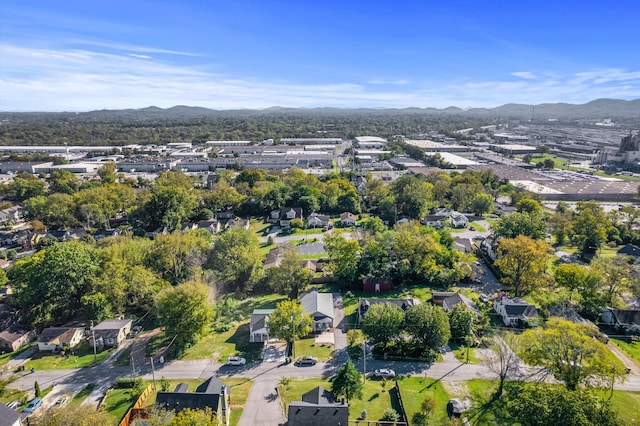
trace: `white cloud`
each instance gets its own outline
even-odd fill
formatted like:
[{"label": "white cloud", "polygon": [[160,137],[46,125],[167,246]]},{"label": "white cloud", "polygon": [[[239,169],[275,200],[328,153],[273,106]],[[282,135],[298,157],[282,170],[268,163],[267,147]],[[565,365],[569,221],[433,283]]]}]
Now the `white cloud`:
[{"label": "white cloud", "polygon": [[529,80],[537,79],[538,78],[534,73],[527,71],[521,71],[519,72],[512,72],[511,75],[524,79]]},{"label": "white cloud", "polygon": [[[0,110],[8,111],[31,110],[57,111],[64,110],[76,111],[107,108],[136,108],[150,106],[169,107],[180,104],[222,109],[239,108],[263,108],[275,105],[298,107],[445,107],[453,105],[461,107],[492,107],[511,102],[533,104],[548,102],[564,102],[581,103],[601,97],[630,98],[640,97],[640,72],[620,69],[592,70],[563,75],[557,72],[539,71],[532,79],[533,73],[522,71],[491,80],[464,80],[434,81],[418,83],[403,79],[381,78],[365,82],[353,82],[304,84],[283,80],[269,80],[247,76],[231,76],[213,72],[205,66],[194,67],[182,65],[143,54],[152,52],[133,49],[119,53],[108,53],[89,50],[33,49],[0,43],[0,55],[3,59],[3,67],[0,71]],[[510,76],[521,77],[514,81]]]},{"label": "white cloud", "polygon": [[141,59],[151,59],[151,56],[145,55],[129,53],[128,56]]}]

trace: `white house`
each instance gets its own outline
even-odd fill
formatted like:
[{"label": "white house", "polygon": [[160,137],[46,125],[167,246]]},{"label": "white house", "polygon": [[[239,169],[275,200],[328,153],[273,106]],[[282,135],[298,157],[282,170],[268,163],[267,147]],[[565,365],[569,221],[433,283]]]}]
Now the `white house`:
[{"label": "white house", "polygon": [[303,309],[313,318],[312,329],[315,332],[321,332],[330,329],[335,325],[333,323],[334,315],[333,297],[332,293],[320,293],[315,290],[302,296],[300,300],[300,303]]},{"label": "white house", "polygon": [[254,309],[251,315],[250,324],[250,342],[265,342],[269,340],[268,323],[269,316],[275,309]]},{"label": "white house", "polygon": [[9,408],[4,404],[0,403],[0,425],[5,426],[20,426],[27,423],[22,423],[22,414],[13,409]]},{"label": "white house", "polygon": [[289,228],[291,220],[295,219],[299,219],[303,220],[303,213],[302,208],[298,207],[283,207],[280,211],[279,218],[280,226],[283,228]]},{"label": "white house", "polygon": [[456,212],[455,212],[450,215],[450,222],[452,227],[457,228],[466,228],[469,224],[468,218],[464,215],[460,213]]},{"label": "white house", "polygon": [[[106,320],[93,327],[93,330],[91,338],[93,340],[93,334],[95,334],[96,344],[97,346],[118,347],[126,338],[132,327],[132,320],[128,319],[124,319],[122,320]],[[91,340],[91,344],[93,345],[93,341]]]},{"label": "white house", "polygon": [[513,299],[506,297],[500,297],[494,301],[494,309],[502,318],[504,324],[508,326],[533,326],[538,318],[538,313],[536,308],[522,299]]},{"label": "white house", "polygon": [[318,213],[313,213],[309,215],[308,222],[308,227],[313,228],[321,228],[327,226],[329,226],[330,222],[330,217],[326,215],[316,214]]},{"label": "white house", "polygon": [[84,332],[82,328],[55,327],[53,328],[45,328],[38,337],[38,349],[41,351],[50,351],[54,352],[74,347],[79,344],[84,336]]},{"label": "white house", "polygon": [[341,225],[346,226],[355,226],[356,224],[357,219],[355,214],[349,212],[345,212],[340,215],[340,217]]}]

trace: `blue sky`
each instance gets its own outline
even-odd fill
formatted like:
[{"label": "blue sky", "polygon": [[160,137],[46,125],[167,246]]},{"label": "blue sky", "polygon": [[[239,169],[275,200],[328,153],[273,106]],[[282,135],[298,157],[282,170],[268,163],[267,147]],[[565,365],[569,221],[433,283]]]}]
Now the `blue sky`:
[{"label": "blue sky", "polygon": [[511,102],[533,104],[548,102],[584,103],[597,98],[640,99],[640,3],[634,0],[602,1],[491,1],[396,1],[324,0],[320,1],[116,0],[0,0],[0,111],[78,111],[155,106],[193,105],[217,109],[288,107],[463,107],[492,107]]}]

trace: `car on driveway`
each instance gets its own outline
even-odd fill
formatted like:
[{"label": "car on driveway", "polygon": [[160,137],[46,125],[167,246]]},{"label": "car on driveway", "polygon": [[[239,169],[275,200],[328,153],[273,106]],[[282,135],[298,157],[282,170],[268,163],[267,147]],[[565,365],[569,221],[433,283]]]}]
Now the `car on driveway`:
[{"label": "car on driveway", "polygon": [[318,361],[317,357],[309,356],[304,356],[296,361],[295,365],[315,365]]},{"label": "car on driveway", "polygon": [[375,377],[387,379],[395,378],[396,374],[394,370],[388,369],[375,369],[372,375]]},{"label": "car on driveway", "polygon": [[42,406],[43,402],[41,398],[36,398],[31,401],[28,404],[23,411],[25,413],[32,413]]},{"label": "car on driveway", "polygon": [[246,359],[241,357],[235,356],[229,356],[227,360],[226,365],[231,366],[244,366],[246,363]]},{"label": "car on driveway", "polygon": [[480,301],[484,303],[488,303],[489,302],[489,298],[488,295],[484,294],[480,294],[479,299]]}]

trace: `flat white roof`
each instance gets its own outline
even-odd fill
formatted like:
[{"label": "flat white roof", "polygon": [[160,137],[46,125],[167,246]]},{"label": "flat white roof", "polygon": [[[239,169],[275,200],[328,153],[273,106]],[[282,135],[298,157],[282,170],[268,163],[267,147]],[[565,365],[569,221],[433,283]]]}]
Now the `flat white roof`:
[{"label": "flat white roof", "polygon": [[387,140],[380,137],[372,136],[360,136],[353,138],[359,143],[365,143],[370,142],[368,143],[374,142],[387,144],[388,142]]},{"label": "flat white roof", "polygon": [[429,156],[439,154],[443,159],[443,160],[447,162],[456,166],[469,166],[479,164],[476,162],[468,159],[451,153],[445,152],[441,152],[437,153],[432,154],[428,153],[424,154]]}]

